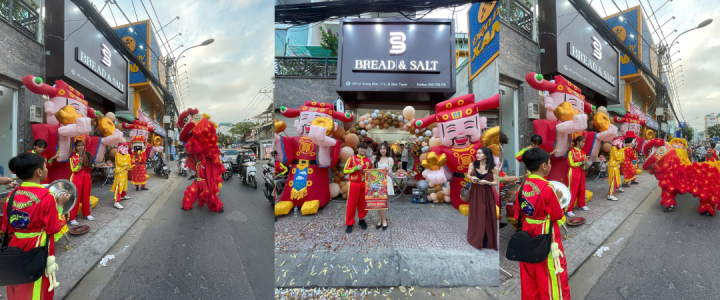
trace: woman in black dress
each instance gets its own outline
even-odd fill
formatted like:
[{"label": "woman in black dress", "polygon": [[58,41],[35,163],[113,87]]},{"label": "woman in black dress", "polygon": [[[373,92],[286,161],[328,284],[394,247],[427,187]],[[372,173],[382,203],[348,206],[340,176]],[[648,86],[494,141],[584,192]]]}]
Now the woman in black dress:
[{"label": "woman in black dress", "polygon": [[499,170],[495,164],[493,155],[490,149],[482,147],[476,152],[476,160],[468,166],[468,176],[472,181],[469,202],[468,231],[468,242],[473,246],[479,249],[491,249],[498,250],[498,227],[496,203],[499,196],[494,187],[498,184]]}]

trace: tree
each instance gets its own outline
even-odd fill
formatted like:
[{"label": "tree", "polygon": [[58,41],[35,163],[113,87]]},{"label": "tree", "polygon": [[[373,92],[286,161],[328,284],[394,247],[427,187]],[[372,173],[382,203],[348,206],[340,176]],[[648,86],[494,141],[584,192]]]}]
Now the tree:
[{"label": "tree", "polygon": [[720,124],[717,124],[707,128],[706,138],[709,139],[714,140],[714,137],[720,137]]},{"label": "tree", "polygon": [[218,141],[222,146],[226,147],[232,144],[235,139],[231,136],[221,132],[219,133],[218,134]]},{"label": "tree", "polygon": [[253,130],[256,126],[256,124],[252,122],[247,121],[244,121],[233,124],[230,130],[229,131],[233,136],[238,137],[239,137],[244,140],[245,136]]},{"label": "tree", "polygon": [[683,135],[688,142],[692,141],[692,140],[694,136],[694,132],[692,128],[689,124],[685,124],[687,125],[685,127],[681,129],[681,131]]},{"label": "tree", "polygon": [[339,46],[338,40],[337,33],[333,33],[331,29],[323,30],[322,26],[320,29],[322,36],[322,40],[321,45],[323,49],[332,51],[331,52],[331,56],[333,57],[337,57],[338,53],[338,44]]}]

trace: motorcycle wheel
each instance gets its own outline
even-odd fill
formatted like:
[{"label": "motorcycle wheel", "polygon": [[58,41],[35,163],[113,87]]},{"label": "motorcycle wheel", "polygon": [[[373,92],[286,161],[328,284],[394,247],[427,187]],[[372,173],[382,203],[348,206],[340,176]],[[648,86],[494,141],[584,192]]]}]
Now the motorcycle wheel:
[{"label": "motorcycle wheel", "polygon": [[257,180],[253,177],[251,177],[251,180],[255,189],[257,189]]},{"label": "motorcycle wheel", "polygon": [[169,175],[167,174],[165,174],[164,177],[165,179],[169,179]]}]

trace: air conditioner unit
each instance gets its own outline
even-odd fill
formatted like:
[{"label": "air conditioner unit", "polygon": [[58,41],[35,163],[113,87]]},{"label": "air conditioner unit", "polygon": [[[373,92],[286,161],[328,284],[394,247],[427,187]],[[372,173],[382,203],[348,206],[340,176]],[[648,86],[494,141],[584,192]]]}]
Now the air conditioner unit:
[{"label": "air conditioner unit", "polygon": [[535,103],[528,103],[528,118],[531,119],[539,119],[540,115],[539,104]]},{"label": "air conditioner unit", "polygon": [[29,121],[32,123],[43,123],[43,110],[41,106],[31,105],[30,108],[29,117]]}]

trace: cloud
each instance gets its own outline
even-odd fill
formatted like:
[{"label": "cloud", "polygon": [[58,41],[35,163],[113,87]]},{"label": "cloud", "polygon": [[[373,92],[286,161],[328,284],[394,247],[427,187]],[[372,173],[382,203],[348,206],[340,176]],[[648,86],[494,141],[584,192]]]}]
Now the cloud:
[{"label": "cloud", "polygon": [[[134,1],[136,12],[129,1],[118,1],[124,13],[133,21],[152,19],[156,27],[165,25],[175,17],[180,16],[179,20],[174,21],[164,28],[165,36],[170,38],[179,32],[183,33],[171,41],[169,47],[173,49],[184,46],[173,52],[175,55],[210,38],[215,40],[212,44],[187,50],[178,65],[186,64],[179,73],[188,72],[179,78],[189,77],[182,84],[181,91],[187,82],[190,92],[184,99],[185,108],[197,108],[202,112],[208,113],[217,122],[236,122],[240,116],[253,116],[263,111],[272,101],[263,95],[263,100],[252,103],[259,90],[271,83],[274,67],[274,1],[250,0],[228,0],[206,1],[184,0],[153,0],[153,4],[157,11],[157,19],[148,0],[144,3],[151,17],[145,11],[139,1]],[[128,23],[113,4],[113,13],[118,24]],[[107,8],[102,13],[111,26],[116,26],[112,16]],[[92,0],[98,8],[105,4],[103,0]],[[167,53],[165,47],[162,52]]]}]

